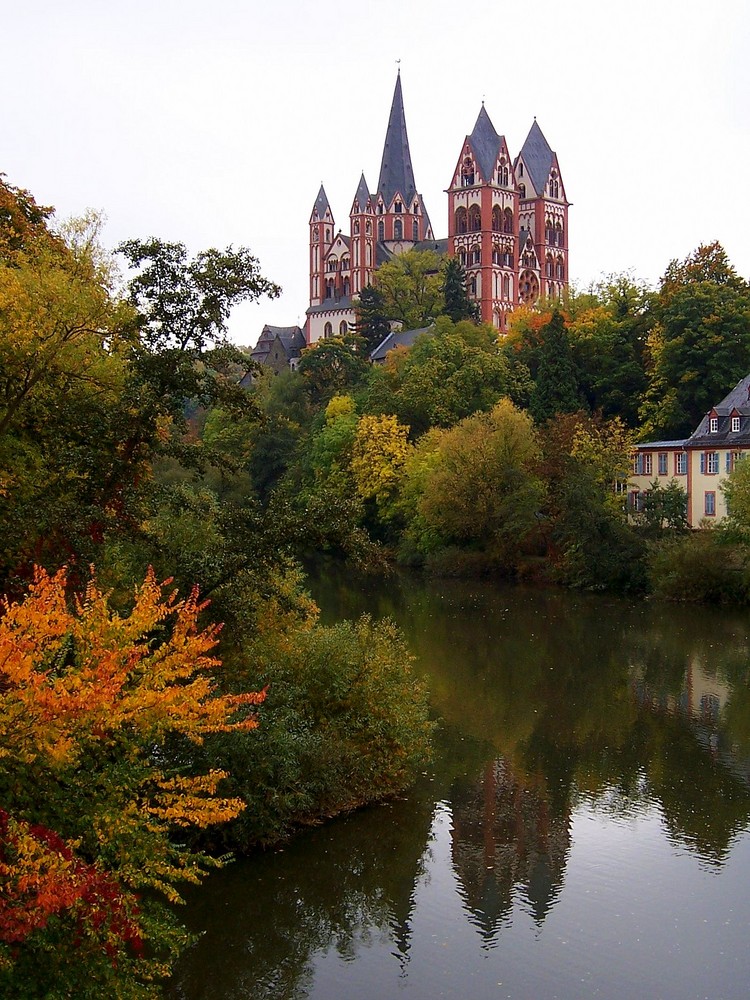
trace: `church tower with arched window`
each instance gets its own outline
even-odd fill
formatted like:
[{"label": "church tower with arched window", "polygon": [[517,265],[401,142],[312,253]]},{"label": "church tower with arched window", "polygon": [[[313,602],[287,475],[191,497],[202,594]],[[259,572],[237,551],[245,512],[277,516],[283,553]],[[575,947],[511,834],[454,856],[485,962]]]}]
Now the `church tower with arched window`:
[{"label": "church tower with arched window", "polygon": [[347,333],[355,322],[354,303],[361,290],[371,283],[378,265],[412,248],[427,248],[458,257],[465,269],[469,294],[479,305],[481,320],[505,332],[510,314],[517,305],[561,298],[568,285],[568,203],[556,153],[551,149],[537,122],[533,123],[519,154],[513,160],[505,137],[496,131],[483,103],[472,132],[465,137],[448,189],[448,239],[436,242],[422,196],[417,192],[408,139],[399,71],[389,116],[377,189],[371,193],[362,173],[350,210],[348,235],[336,229],[332,212],[322,184],[310,216],[310,303],[304,332],[308,346],[325,337]]}]

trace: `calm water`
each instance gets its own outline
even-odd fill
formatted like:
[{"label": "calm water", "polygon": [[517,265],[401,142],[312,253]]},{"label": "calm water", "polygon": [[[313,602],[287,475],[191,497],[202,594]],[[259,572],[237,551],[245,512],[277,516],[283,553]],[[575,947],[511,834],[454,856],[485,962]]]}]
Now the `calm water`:
[{"label": "calm water", "polygon": [[428,674],[439,728],[435,764],[408,796],[302,835],[283,849],[240,862],[212,876],[191,898],[185,919],[202,937],[179,967],[171,997],[342,1000],[465,998],[652,1000],[745,1000],[750,992],[750,618],[746,613],[651,605],[487,585],[392,579],[385,584],[341,578],[317,581],[312,587],[328,621],[366,611],[395,618],[405,631],[421,672]]}]

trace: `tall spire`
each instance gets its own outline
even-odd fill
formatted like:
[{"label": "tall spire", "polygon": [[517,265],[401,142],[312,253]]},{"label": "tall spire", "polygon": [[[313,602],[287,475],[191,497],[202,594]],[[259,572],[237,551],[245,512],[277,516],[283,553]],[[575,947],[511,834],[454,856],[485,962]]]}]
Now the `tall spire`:
[{"label": "tall spire", "polygon": [[405,120],[400,74],[399,69],[388,123],[377,191],[382,197],[387,207],[395,195],[398,191],[407,202],[411,201],[416,191]]}]

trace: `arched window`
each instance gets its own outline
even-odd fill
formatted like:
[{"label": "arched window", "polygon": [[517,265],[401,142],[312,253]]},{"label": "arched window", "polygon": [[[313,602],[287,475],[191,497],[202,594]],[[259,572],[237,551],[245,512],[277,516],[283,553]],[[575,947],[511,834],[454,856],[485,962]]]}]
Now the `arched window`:
[{"label": "arched window", "polygon": [[507,301],[510,297],[510,280],[508,275],[504,275],[502,283],[503,289],[503,298]]},{"label": "arched window", "polygon": [[369,235],[368,236],[372,234],[372,225],[370,220],[366,220],[366,235]]},{"label": "arched window", "polygon": [[331,322],[326,322],[324,329],[324,338],[328,338],[331,337],[333,332]]},{"label": "arched window", "polygon": [[403,237],[403,225],[401,219],[397,219],[394,223],[394,240],[401,240]]},{"label": "arched window", "polygon": [[382,242],[385,238],[384,223],[381,219],[378,223],[378,240]]},{"label": "arched window", "polygon": [[415,218],[412,225],[412,238],[414,242],[418,242],[419,238],[419,225],[417,220]]},{"label": "arched window", "polygon": [[481,264],[481,247],[477,244],[472,247],[470,258],[470,264],[475,265]]},{"label": "arched window", "polygon": [[313,242],[319,242],[319,233],[317,228],[316,227],[313,231]]},{"label": "arched window", "polygon": [[345,335],[348,331],[348,325],[346,321],[342,320],[339,326],[339,332],[341,336]]},{"label": "arched window", "polygon": [[507,234],[513,234],[513,214],[511,208],[506,208],[503,213],[503,232]]},{"label": "arched window", "polygon": [[462,183],[463,186],[472,186],[474,183],[475,174],[473,161],[469,155],[464,160],[461,173]]},{"label": "arched window", "polygon": [[354,234],[359,234],[360,230],[360,225],[359,220],[355,220],[353,224],[353,230]]},{"label": "arched window", "polygon": [[341,261],[341,270],[346,271],[350,270],[350,261],[349,257],[343,257]]},{"label": "arched window", "polygon": [[553,263],[552,257],[548,254],[545,260],[545,277],[551,278],[554,276]]},{"label": "arched window", "polygon": [[328,280],[325,284],[325,297],[328,299],[333,297],[334,293],[334,284],[333,280]]},{"label": "arched window", "polygon": [[326,242],[330,242],[331,238],[331,230],[327,228],[326,227],[325,234],[325,238]]},{"label": "arched window", "polygon": [[563,281],[565,277],[564,261],[562,256],[558,256],[556,263],[556,275],[557,279]]},{"label": "arched window", "polygon": [[365,259],[366,257],[366,265],[369,267],[372,263],[372,248],[370,243],[367,243],[366,246]]},{"label": "arched window", "polygon": [[350,281],[349,277],[345,277],[343,283],[343,292],[344,296],[349,296],[351,289]]},{"label": "arched window", "polygon": [[509,173],[505,158],[502,157],[499,164],[497,173],[498,177],[498,184],[504,186],[508,186],[509,177]]},{"label": "arched window", "polygon": [[500,206],[494,204],[492,211],[492,229],[494,232],[498,232],[502,231],[501,212]]},{"label": "arched window", "polygon": [[461,234],[468,232],[467,213],[465,207],[460,207],[456,210],[455,217],[455,232]]},{"label": "arched window", "polygon": [[395,203],[394,208],[395,213],[400,214],[403,212],[403,206],[401,201],[397,200]]},{"label": "arched window", "polygon": [[519,186],[519,193],[521,198],[524,199],[526,198],[526,188],[525,183],[520,183]]},{"label": "arched window", "polygon": [[481,214],[479,206],[473,204],[469,209],[468,217],[469,225],[469,230],[473,232],[477,232],[481,230]]}]

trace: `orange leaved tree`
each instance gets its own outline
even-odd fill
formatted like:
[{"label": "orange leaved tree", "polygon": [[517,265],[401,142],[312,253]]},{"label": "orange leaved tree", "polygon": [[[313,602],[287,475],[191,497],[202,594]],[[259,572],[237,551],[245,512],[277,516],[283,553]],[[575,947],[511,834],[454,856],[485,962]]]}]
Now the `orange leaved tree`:
[{"label": "orange leaved tree", "polygon": [[54,995],[99,996],[151,996],[185,936],[159,898],[177,902],[179,881],[197,881],[210,859],[181,848],[174,833],[184,827],[207,827],[235,817],[243,807],[240,800],[220,796],[221,770],[195,775],[190,750],[209,733],[250,729],[258,725],[252,709],[263,700],[264,692],[219,696],[212,675],[222,666],[213,654],[219,628],[198,626],[203,605],[195,592],[181,601],[150,573],[137,591],[131,613],[118,615],[93,582],[81,597],[69,599],[65,571],[52,576],[39,569],[25,600],[0,607],[0,992],[20,996]]}]

